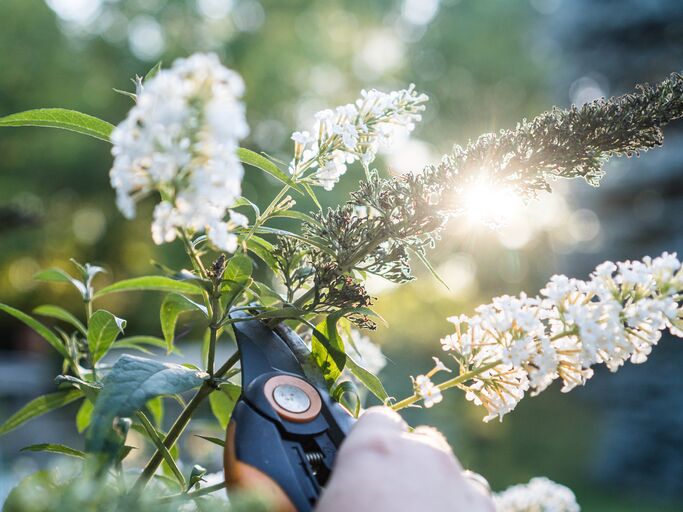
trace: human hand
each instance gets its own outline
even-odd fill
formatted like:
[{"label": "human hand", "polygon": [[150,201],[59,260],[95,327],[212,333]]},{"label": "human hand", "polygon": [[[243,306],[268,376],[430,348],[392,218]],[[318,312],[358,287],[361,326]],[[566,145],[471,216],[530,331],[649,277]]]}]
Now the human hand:
[{"label": "human hand", "polygon": [[376,407],[368,410],[360,418],[339,450],[333,472],[317,506],[317,512],[342,512],[355,511],[391,512],[410,511],[491,512],[495,510],[493,502],[484,486],[465,477],[462,468],[441,433],[429,427],[419,427],[412,432],[408,432],[408,426],[398,414],[385,407]]}]

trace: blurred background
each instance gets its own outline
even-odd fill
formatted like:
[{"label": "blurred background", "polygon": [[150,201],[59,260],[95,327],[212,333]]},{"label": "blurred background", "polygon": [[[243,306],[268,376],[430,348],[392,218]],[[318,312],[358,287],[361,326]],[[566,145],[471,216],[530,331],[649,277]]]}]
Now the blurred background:
[{"label": "blurred background", "polygon": [[[656,81],[683,67],[683,3],[675,0],[401,0],[317,2],[305,0],[4,0],[0,1],[0,115],[37,107],[73,108],[118,123],[132,103],[111,88],[131,90],[130,77],[147,72],[160,59],[166,64],[196,51],[216,51],[226,65],[240,71],[247,84],[247,112],[252,131],[246,147],[290,160],[292,130],[308,128],[315,111],[354,100],[363,86],[388,90],[414,83],[432,99],[413,139],[383,156],[377,167],[391,174],[417,170],[480,133],[513,127],[522,117],[531,117],[554,105],[566,106],[625,92],[641,81]],[[371,334],[390,359],[382,375],[391,395],[402,397],[411,391],[408,376],[428,369],[449,326],[445,317],[471,310],[499,293],[537,292],[554,272],[583,278],[603,259],[628,259],[683,249],[683,123],[667,128],[664,148],[631,160],[612,160],[602,187],[596,190],[583,183],[557,183],[556,192],[528,205],[509,205],[507,226],[493,232],[471,219],[453,221],[431,258],[448,289],[418,267],[419,280],[399,288],[373,280],[369,286],[390,326]],[[541,474],[572,487],[585,511],[675,511],[683,507],[683,346],[665,337],[646,365],[625,367],[615,376],[600,368],[587,387],[562,396],[557,385],[536,398],[526,399],[501,423],[482,424],[483,411],[470,405],[457,390],[447,394],[443,403],[429,411],[411,410],[406,414],[411,423],[429,423],[444,431],[465,466],[485,474],[496,491]],[[52,301],[79,313],[83,306],[67,288],[35,283],[31,277],[38,269],[56,266],[69,269],[69,258],[105,265],[109,273],[104,282],[154,272],[152,261],[182,265],[180,246],[154,247],[149,234],[150,205],[129,223],[116,210],[108,180],[109,144],[65,132],[21,128],[0,131],[0,301],[26,311]],[[0,422],[30,399],[54,389],[53,377],[60,366],[45,343],[17,322],[4,315],[0,320]],[[20,476],[55,463],[55,457],[20,453],[20,447],[37,442],[61,442],[78,448],[72,408],[65,408],[0,438],[0,502]],[[130,295],[110,304],[117,315],[127,319],[130,333],[159,334],[157,297]],[[186,434],[183,458],[218,471],[221,457],[215,447]],[[265,204],[279,189],[264,174],[248,168],[243,193],[258,203]],[[355,169],[330,193],[320,195],[325,204],[339,204],[354,187],[361,169]],[[207,409],[190,433],[219,433]],[[182,350],[199,359],[199,346],[187,335]]]}]

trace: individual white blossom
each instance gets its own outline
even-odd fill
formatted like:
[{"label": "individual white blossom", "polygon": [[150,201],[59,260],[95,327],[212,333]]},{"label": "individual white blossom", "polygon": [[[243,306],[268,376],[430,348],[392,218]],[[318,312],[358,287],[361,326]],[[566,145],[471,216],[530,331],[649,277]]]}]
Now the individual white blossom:
[{"label": "individual white blossom", "polygon": [[239,142],[249,131],[241,98],[244,91],[243,81],[237,73],[222,66],[215,54],[196,54],[188,58],[176,60],[170,69],[160,71],[146,83],[137,98],[137,103],[112,133],[114,163],[110,173],[111,183],[117,194],[117,205],[126,218],[135,217],[137,201],[153,192],[158,192],[162,199],[154,209],[152,235],[156,244],[174,241],[180,228],[193,233],[205,231],[209,239],[217,248],[232,252],[238,247],[234,229],[247,223],[244,216],[228,211],[241,194],[243,168],[236,155]]},{"label": "individual white blossom", "polygon": [[[680,305],[683,288],[683,270],[675,254],[666,253],[655,259],[647,257],[640,261],[606,262],[597,267],[586,282],[561,275],[554,275],[536,298],[523,294],[517,297],[505,296],[494,298],[490,304],[479,306],[472,316],[449,317],[456,330],[441,340],[441,348],[457,362],[460,374],[468,377],[456,384],[465,391],[467,399],[487,409],[486,421],[510,412],[529,390],[533,395],[541,392],[557,378],[563,382],[562,391],[566,392],[586,382],[593,374],[592,365],[602,363],[614,372],[627,361],[640,364],[645,361],[667,327],[674,336],[683,337],[683,309]],[[435,404],[429,372],[425,384],[415,387],[416,394]]]},{"label": "individual white blossom", "polygon": [[305,178],[311,183],[331,190],[345,172],[349,164],[359,161],[367,168],[374,159],[379,149],[390,145],[399,133],[408,134],[414,129],[415,123],[421,119],[421,113],[428,98],[425,94],[418,94],[412,85],[407,89],[386,93],[375,90],[361,91],[361,96],[355,103],[340,106],[333,110],[328,109],[317,113],[312,131],[293,132],[292,139],[295,144],[294,158],[290,166],[290,172],[299,178]]},{"label": "individual white blossom", "polygon": [[528,484],[520,484],[512,486],[504,491],[493,496],[496,512],[579,512],[580,508],[572,491],[567,487],[543,477],[532,478]]},{"label": "individual white blossom", "polygon": [[432,407],[433,405],[442,401],[443,397],[441,391],[431,380],[427,375],[419,375],[413,379],[414,388],[416,393],[422,398],[424,406],[428,408]]}]

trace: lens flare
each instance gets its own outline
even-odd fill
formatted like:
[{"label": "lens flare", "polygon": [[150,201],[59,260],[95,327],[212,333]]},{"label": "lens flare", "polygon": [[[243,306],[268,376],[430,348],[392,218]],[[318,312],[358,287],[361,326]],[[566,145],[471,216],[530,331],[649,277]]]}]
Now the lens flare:
[{"label": "lens flare", "polygon": [[467,217],[471,222],[494,226],[505,225],[521,213],[523,204],[520,197],[513,190],[485,182],[475,182],[463,192],[464,211]]}]

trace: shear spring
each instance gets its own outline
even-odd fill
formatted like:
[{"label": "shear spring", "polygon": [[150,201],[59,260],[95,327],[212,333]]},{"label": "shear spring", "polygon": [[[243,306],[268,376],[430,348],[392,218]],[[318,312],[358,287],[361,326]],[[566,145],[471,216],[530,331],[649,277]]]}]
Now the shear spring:
[{"label": "shear spring", "polygon": [[324,459],[324,455],[318,451],[313,452],[306,452],[305,455],[306,460],[308,461],[312,468],[314,475],[317,474],[319,467],[323,463]]}]

